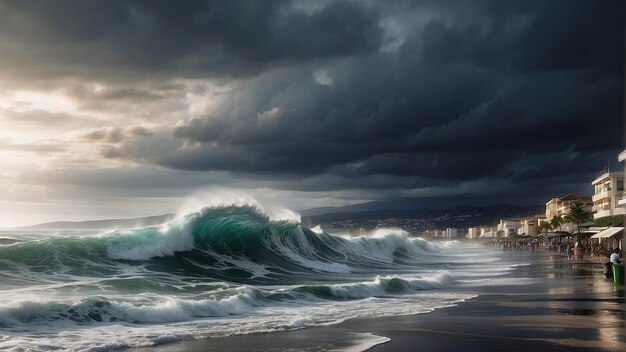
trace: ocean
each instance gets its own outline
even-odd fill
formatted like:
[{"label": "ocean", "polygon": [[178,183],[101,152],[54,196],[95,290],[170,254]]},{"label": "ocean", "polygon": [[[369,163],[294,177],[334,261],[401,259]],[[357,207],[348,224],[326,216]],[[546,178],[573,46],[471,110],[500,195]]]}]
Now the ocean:
[{"label": "ocean", "polygon": [[[57,350],[102,351],[160,344],[172,341],[289,330],[340,323],[348,319],[429,313],[435,309],[460,303],[476,295],[474,288],[505,277],[514,268],[499,260],[501,252],[468,242],[432,241],[410,237],[399,229],[379,229],[359,237],[326,233],[317,228],[306,228],[293,219],[274,219],[255,205],[211,206],[183,215],[163,225],[111,231],[94,235],[79,234],[61,236],[57,233],[31,234],[5,232],[0,239],[0,349],[16,351],[44,351]],[[372,344],[362,341],[355,344],[355,350]],[[374,338],[373,344],[386,342],[383,338]]]}]

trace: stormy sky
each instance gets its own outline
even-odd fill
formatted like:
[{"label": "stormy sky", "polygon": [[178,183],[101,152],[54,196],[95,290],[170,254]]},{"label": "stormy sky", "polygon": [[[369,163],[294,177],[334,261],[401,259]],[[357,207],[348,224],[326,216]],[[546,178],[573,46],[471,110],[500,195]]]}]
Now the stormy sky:
[{"label": "stormy sky", "polygon": [[618,170],[617,155],[623,148],[624,2],[619,0],[327,1],[0,1],[0,227],[30,224],[44,221],[143,216],[175,211],[187,195],[210,186],[236,190],[295,210],[403,197],[446,198],[451,204],[472,203],[543,204],[550,196],[574,191],[591,192],[590,181],[607,165]]}]

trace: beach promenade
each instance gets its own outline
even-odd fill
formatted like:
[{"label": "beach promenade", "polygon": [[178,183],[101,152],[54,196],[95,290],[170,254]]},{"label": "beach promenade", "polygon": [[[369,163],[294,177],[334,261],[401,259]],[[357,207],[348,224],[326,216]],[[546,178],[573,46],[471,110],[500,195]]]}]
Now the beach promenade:
[{"label": "beach promenade", "polygon": [[[455,306],[438,309],[429,314],[352,320],[337,325],[276,333],[236,336],[219,339],[188,341],[135,350],[154,351],[343,351],[365,350],[369,345],[375,345],[369,350],[378,352],[407,351],[626,351],[624,288],[615,286],[611,280],[605,279],[602,264],[597,261],[570,261],[561,256],[547,252],[502,252],[502,259],[518,266],[511,273],[469,291],[475,292],[477,297]],[[456,290],[467,290],[461,287]]]}]

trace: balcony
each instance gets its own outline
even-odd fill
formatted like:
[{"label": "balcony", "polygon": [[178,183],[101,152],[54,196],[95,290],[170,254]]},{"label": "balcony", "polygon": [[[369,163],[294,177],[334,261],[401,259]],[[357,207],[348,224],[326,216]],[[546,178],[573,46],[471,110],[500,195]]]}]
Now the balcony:
[{"label": "balcony", "polygon": [[559,207],[556,211],[557,216],[558,215],[562,215],[567,214],[569,210],[569,205],[568,207],[562,206],[563,207]]},{"label": "balcony", "polygon": [[622,151],[618,156],[619,163],[620,162],[621,162],[625,160],[626,160],[626,150]]},{"label": "balcony", "polygon": [[598,210],[594,215],[594,219],[597,219],[603,217],[617,215],[626,215],[626,208],[616,208],[612,210],[611,209],[603,210]]},{"label": "balcony", "polygon": [[626,197],[624,197],[618,200],[618,206],[622,207],[626,207]]},{"label": "balcony", "polygon": [[606,180],[609,180],[610,178],[610,173],[608,172],[603,172],[603,173],[598,175],[596,179],[591,182],[592,185],[595,185],[600,184]]},{"label": "balcony", "polygon": [[594,205],[591,210],[592,210],[592,212],[604,211],[605,210],[610,210],[610,205],[607,203],[602,204]]},{"label": "balcony", "polygon": [[610,209],[608,210],[603,210],[597,211],[594,215],[594,219],[596,219],[608,216],[613,215]]},{"label": "balcony", "polygon": [[597,193],[592,196],[592,201],[595,202],[596,202],[602,199],[609,199],[611,198],[611,194],[610,191],[603,191],[598,193]]}]

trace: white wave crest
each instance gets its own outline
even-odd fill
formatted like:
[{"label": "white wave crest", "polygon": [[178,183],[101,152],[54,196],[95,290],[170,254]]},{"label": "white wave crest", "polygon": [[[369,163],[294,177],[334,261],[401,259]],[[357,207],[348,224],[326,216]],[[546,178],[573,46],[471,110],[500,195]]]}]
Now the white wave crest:
[{"label": "white wave crest", "polygon": [[177,212],[177,217],[182,217],[189,214],[200,213],[205,209],[210,208],[218,208],[231,206],[244,207],[253,207],[263,214],[267,215],[272,221],[287,221],[296,223],[300,223],[301,219],[299,214],[284,207],[266,204],[263,205],[253,197],[241,191],[217,187],[209,187],[196,191],[186,197],[182,205]]},{"label": "white wave crest", "polygon": [[100,300],[92,298],[70,303],[36,300],[23,300],[0,305],[0,325],[15,326],[35,321],[43,322],[54,321],[96,321],[107,322],[120,321],[132,323],[164,323],[190,320],[199,317],[217,317],[254,312],[253,304],[254,299],[247,291],[221,299],[188,300],[170,297],[160,301],[141,303],[123,302],[112,300]]},{"label": "white wave crest", "polygon": [[152,323],[172,322],[189,320],[195,317],[203,317],[224,316],[232,314],[239,314],[251,312],[252,308],[247,302],[250,298],[243,295],[235,295],[224,299],[220,299],[186,300],[174,298],[168,298],[165,302],[160,302],[154,305],[142,305],[138,306],[131,303],[123,302],[112,302],[110,307],[105,311],[111,316],[123,321],[131,322]]},{"label": "white wave crest", "polygon": [[354,237],[342,235],[343,236],[333,236],[341,239],[339,246],[334,247],[335,250],[342,253],[348,258],[360,258],[371,263],[381,263],[390,264],[394,262],[395,256],[398,250],[403,250],[408,254],[416,258],[435,254],[440,250],[437,246],[427,241],[420,238],[412,238],[404,231],[400,229],[395,229],[379,228],[370,233],[360,236]]},{"label": "white wave crest", "polygon": [[448,272],[443,271],[429,276],[414,277],[378,276],[372,281],[355,283],[337,284],[330,286],[330,290],[333,295],[337,297],[348,298],[363,298],[381,296],[388,296],[393,292],[402,291],[406,292],[418,290],[424,290],[436,288],[442,288],[452,284],[453,280]]}]

